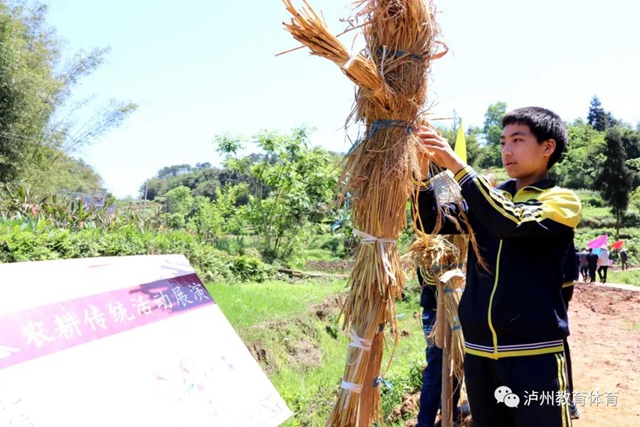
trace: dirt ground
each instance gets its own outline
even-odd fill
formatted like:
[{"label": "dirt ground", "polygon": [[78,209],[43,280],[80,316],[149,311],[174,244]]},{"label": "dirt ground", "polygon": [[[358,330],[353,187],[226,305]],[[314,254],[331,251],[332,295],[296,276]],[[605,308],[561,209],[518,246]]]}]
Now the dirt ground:
[{"label": "dirt ground", "polygon": [[[628,427],[640,425],[640,292],[618,290],[590,284],[577,284],[572,301],[569,305],[569,317],[571,332],[569,340],[573,365],[574,391],[580,393],[576,398],[581,414],[580,419],[573,422],[577,426],[605,426]],[[602,402],[598,403],[596,391],[600,393]],[[582,396],[586,397],[581,403]]]},{"label": "dirt ground", "polygon": [[[574,295],[569,307],[569,317],[571,332],[569,341],[573,366],[574,388],[575,398],[581,417],[573,422],[574,427],[587,426],[634,427],[640,425],[640,292],[614,289],[586,283],[578,283],[575,287]],[[463,423],[463,427],[472,427],[473,423],[470,418]],[[411,426],[414,422],[408,422],[406,426]]]}]

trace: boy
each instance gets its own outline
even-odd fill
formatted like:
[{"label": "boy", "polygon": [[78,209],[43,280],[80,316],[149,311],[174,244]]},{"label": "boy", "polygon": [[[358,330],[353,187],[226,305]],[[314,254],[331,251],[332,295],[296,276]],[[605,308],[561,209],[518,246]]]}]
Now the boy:
[{"label": "boy", "polygon": [[[556,187],[548,178],[548,169],[559,159],[567,141],[566,126],[554,112],[536,107],[527,107],[507,113],[502,120],[501,154],[504,166],[511,179],[496,189],[461,161],[447,142],[427,127],[420,128],[415,132],[438,164],[454,173],[464,199],[463,207],[472,226],[481,256],[488,268],[481,267],[473,249],[469,249],[466,287],[459,305],[459,315],[465,337],[465,376],[469,402],[476,427],[526,427],[531,426],[562,427],[571,425],[567,395],[567,383],[563,340],[569,333],[566,308],[561,293],[563,282],[563,265],[572,247],[574,231],[580,220],[581,204],[575,193]],[[438,214],[426,162],[422,163],[422,174],[424,183],[418,199],[420,217],[426,232],[434,230]],[[441,234],[454,234],[458,229],[450,222],[445,221]],[[458,214],[456,205],[442,207],[452,215]]]}]

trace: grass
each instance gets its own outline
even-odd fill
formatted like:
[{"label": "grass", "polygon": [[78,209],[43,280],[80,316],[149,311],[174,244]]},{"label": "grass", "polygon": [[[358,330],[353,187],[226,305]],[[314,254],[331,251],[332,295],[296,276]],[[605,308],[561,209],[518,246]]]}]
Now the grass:
[{"label": "grass", "polygon": [[331,261],[340,260],[340,258],[334,255],[330,250],[324,249],[309,249],[301,251],[302,258],[306,261]]},{"label": "grass", "polygon": [[607,282],[612,283],[628,284],[633,285],[640,286],[640,269],[636,270],[618,271],[609,271],[608,273]]},{"label": "grass", "polygon": [[588,205],[583,205],[582,210],[582,216],[585,218],[601,217],[602,218],[611,217],[613,220],[613,216],[609,207],[595,207]]},{"label": "grass", "polygon": [[[211,284],[207,286],[223,312],[248,347],[263,349],[263,357],[260,363],[276,388],[294,414],[282,427],[297,427],[324,426],[334,405],[341,377],[344,371],[349,341],[340,330],[341,325],[336,317],[340,308],[334,307],[333,314],[323,318],[319,317],[310,308],[345,290],[346,280],[321,281],[314,280],[294,283],[274,282],[241,285]],[[397,303],[399,329],[405,332],[397,348],[391,365],[385,376],[385,369],[392,350],[392,339],[388,343],[381,373],[390,386],[382,388],[382,402],[385,418],[401,403],[403,396],[417,392],[421,384],[421,373],[425,358],[425,340],[421,326],[420,317],[414,319],[413,312],[419,310],[416,295],[410,295],[410,300]],[[385,421],[385,425],[395,427],[404,426],[405,420]],[[309,350],[301,353],[300,348]]]},{"label": "grass", "polygon": [[286,319],[302,312],[310,305],[321,301],[331,295],[337,294],[344,289],[345,284],[344,280],[336,280],[326,283],[321,283],[317,281],[310,281],[294,285],[283,282],[272,281],[264,283],[230,284],[209,284],[207,288],[229,321],[236,329],[254,325],[260,322]]}]

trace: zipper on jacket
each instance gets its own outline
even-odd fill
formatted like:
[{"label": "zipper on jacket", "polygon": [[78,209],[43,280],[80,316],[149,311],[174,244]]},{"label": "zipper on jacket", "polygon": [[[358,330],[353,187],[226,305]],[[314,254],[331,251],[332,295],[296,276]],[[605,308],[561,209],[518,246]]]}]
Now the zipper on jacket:
[{"label": "zipper on jacket", "polygon": [[500,259],[503,241],[501,239],[500,241],[496,261],[495,279],[492,291],[490,297],[488,311],[488,324],[491,331],[493,342],[494,352],[493,350],[494,359],[498,359],[498,343],[497,334],[493,326],[492,319],[492,305],[494,296],[498,285],[499,277],[500,263]]}]

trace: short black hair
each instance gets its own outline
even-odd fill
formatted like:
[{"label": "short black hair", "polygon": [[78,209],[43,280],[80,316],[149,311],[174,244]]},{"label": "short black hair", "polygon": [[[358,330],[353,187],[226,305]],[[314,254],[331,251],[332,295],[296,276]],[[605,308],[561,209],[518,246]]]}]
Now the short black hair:
[{"label": "short black hair", "polygon": [[546,169],[550,169],[560,158],[567,145],[567,131],[566,126],[559,115],[547,109],[539,107],[524,107],[516,109],[505,114],[502,119],[502,124],[503,130],[507,125],[514,124],[518,124],[527,125],[539,143],[551,139],[556,140],[556,148],[550,157]]}]

